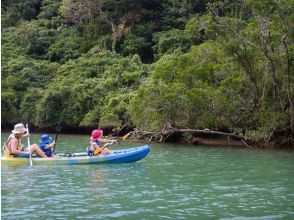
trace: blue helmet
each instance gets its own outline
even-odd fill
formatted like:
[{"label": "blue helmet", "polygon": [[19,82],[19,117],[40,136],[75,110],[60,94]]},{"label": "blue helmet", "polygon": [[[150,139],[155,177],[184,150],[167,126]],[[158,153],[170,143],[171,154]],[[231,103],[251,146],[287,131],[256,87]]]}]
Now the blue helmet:
[{"label": "blue helmet", "polygon": [[40,145],[44,144],[48,144],[52,142],[53,140],[53,138],[46,134],[42,135],[39,141]]}]

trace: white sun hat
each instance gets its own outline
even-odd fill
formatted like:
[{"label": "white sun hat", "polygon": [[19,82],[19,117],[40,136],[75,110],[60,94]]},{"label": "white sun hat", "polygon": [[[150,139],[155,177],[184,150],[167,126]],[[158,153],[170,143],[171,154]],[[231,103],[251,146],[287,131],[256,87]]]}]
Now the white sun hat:
[{"label": "white sun hat", "polygon": [[14,127],[14,130],[12,130],[12,133],[15,134],[25,133],[27,130],[22,123],[18,123],[20,124],[16,124]]}]

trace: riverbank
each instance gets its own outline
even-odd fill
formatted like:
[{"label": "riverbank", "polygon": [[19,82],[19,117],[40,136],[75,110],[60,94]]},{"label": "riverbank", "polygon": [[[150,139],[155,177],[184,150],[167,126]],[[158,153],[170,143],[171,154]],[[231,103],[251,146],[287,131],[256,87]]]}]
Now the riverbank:
[{"label": "riverbank", "polygon": [[283,132],[279,131],[274,133],[268,138],[262,138],[258,140],[254,140],[242,135],[238,135],[233,133],[228,133],[217,131],[212,131],[208,129],[201,130],[195,129],[176,129],[173,128],[159,132],[146,131],[142,130],[138,131],[133,131],[129,133],[130,138],[143,141],[149,142],[162,143],[166,142],[186,144],[200,145],[215,146],[233,146],[244,147],[251,148],[249,147],[268,148],[270,149],[275,148],[290,148],[294,149],[294,139],[289,132]]},{"label": "riverbank", "polygon": [[[228,133],[219,131],[212,131],[208,129],[201,130],[197,129],[175,129],[173,128],[165,129],[159,132],[140,130],[134,130],[131,128],[116,129],[118,128],[103,128],[105,136],[111,136],[121,138],[128,134],[128,139],[135,141],[142,141],[148,143],[174,143],[198,145],[213,146],[228,146],[245,147],[249,148],[251,147],[266,148],[270,149],[275,148],[290,148],[294,149],[294,139],[291,135],[290,129],[287,128],[273,132],[270,138],[262,138],[258,140],[253,140],[245,136],[232,133]],[[60,133],[65,134],[79,134],[90,135],[94,127],[79,127],[61,126],[61,130]],[[49,127],[41,128],[30,125],[30,131],[40,133],[56,133],[56,127]],[[10,129],[6,126],[1,128],[3,132],[10,132],[14,126],[12,124]]]}]

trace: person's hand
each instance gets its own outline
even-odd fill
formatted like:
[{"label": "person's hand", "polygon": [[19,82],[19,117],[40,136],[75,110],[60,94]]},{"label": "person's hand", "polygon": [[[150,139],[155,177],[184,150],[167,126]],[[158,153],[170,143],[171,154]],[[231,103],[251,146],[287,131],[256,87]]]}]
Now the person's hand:
[{"label": "person's hand", "polygon": [[30,134],[27,133],[22,136],[22,137],[27,138],[25,137],[30,137]]}]

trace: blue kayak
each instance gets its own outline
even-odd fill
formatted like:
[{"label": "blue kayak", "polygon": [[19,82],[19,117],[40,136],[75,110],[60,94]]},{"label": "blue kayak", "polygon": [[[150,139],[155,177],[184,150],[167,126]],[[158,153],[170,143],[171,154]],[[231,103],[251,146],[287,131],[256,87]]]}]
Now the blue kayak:
[{"label": "blue kayak", "polygon": [[[145,145],[143,146],[118,150],[112,150],[111,154],[104,155],[100,154],[96,156],[89,156],[85,153],[72,153],[58,154],[53,157],[46,158],[32,157],[33,165],[64,165],[87,164],[99,164],[122,163],[129,163],[138,161],[142,159],[147,156],[150,151],[150,145]],[[1,159],[2,164],[23,165],[29,165],[29,158],[3,157]]]}]

